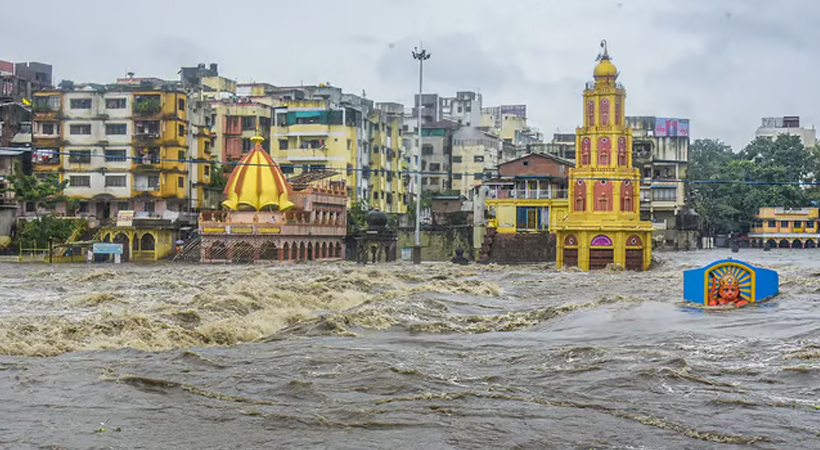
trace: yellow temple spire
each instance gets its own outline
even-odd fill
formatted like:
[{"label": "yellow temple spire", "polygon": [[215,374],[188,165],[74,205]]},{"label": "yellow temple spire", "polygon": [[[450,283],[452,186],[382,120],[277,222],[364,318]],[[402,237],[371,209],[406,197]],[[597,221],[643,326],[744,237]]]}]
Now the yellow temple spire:
[{"label": "yellow temple spire", "polygon": [[253,149],[242,158],[230,176],[224,192],[229,198],[221,203],[226,208],[236,211],[243,206],[259,211],[265,208],[276,208],[282,211],[289,209],[295,205],[288,199],[293,190],[278,165],[261,146],[265,139],[258,134],[250,139],[254,144]]}]

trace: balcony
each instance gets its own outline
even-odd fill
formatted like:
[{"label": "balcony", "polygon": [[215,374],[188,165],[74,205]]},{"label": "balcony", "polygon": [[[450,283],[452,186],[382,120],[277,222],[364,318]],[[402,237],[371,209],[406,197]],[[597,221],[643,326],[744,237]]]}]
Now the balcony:
[{"label": "balcony", "polygon": [[536,190],[514,189],[499,189],[497,190],[491,190],[488,195],[487,199],[523,199],[534,200],[541,199],[564,199],[568,198],[568,189]]},{"label": "balcony", "polygon": [[139,95],[135,97],[132,111],[135,116],[142,117],[146,117],[155,116],[161,113],[162,109],[162,103],[160,95],[151,95],[143,96]]}]

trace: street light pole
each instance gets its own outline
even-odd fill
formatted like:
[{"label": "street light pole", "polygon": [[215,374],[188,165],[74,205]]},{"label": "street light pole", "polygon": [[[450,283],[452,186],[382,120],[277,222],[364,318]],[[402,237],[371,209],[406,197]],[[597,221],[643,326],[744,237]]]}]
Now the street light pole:
[{"label": "street light pole", "polygon": [[415,183],[416,189],[415,239],[415,245],[413,251],[413,264],[421,264],[420,226],[421,198],[422,185],[421,180],[422,138],[422,117],[423,75],[423,65],[424,61],[430,59],[431,54],[423,49],[423,42],[420,49],[415,47],[412,53],[413,58],[419,61],[419,92],[417,108],[418,118],[418,136]]}]

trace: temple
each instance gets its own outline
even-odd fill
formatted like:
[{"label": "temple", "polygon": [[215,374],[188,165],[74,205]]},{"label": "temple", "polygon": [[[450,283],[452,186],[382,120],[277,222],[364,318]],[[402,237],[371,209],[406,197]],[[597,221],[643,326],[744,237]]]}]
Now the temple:
[{"label": "temple", "polygon": [[609,264],[615,264],[630,270],[647,270],[651,261],[651,241],[652,223],[640,221],[639,202],[639,170],[632,167],[632,129],[625,124],[625,89],[617,81],[619,74],[609,55],[605,40],[602,44],[603,51],[594,70],[594,81],[587,84],[583,97],[584,122],[576,131],[576,167],[569,170],[569,213],[556,222],[557,268],[575,266],[583,270],[605,269]]},{"label": "temple", "polygon": [[344,181],[326,181],[333,173],[306,173],[295,179],[287,180],[279,167],[262,147],[263,137],[253,137],[254,148],[244,156],[230,175],[224,193],[227,199],[221,203],[224,209],[204,211],[200,214],[199,229],[201,238],[200,255],[201,262],[235,262],[333,260],[343,259],[347,224],[346,211],[347,194]]}]

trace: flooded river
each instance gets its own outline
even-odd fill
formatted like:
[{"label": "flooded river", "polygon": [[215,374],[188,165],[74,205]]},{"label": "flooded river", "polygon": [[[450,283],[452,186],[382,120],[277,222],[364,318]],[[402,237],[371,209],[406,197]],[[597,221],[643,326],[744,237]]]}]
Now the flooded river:
[{"label": "flooded river", "polygon": [[[725,251],[660,254],[661,266],[647,273],[557,271],[549,265],[517,267],[392,264],[378,267],[337,264],[274,266],[123,265],[119,266],[2,265],[0,295],[0,449],[222,449],[245,448],[412,449],[721,449],[744,448],[777,449],[820,448],[820,259],[816,250],[742,250],[738,256]],[[681,307],[682,271],[731,255],[781,272],[781,293],[774,304],[726,312],[694,311]]]}]

